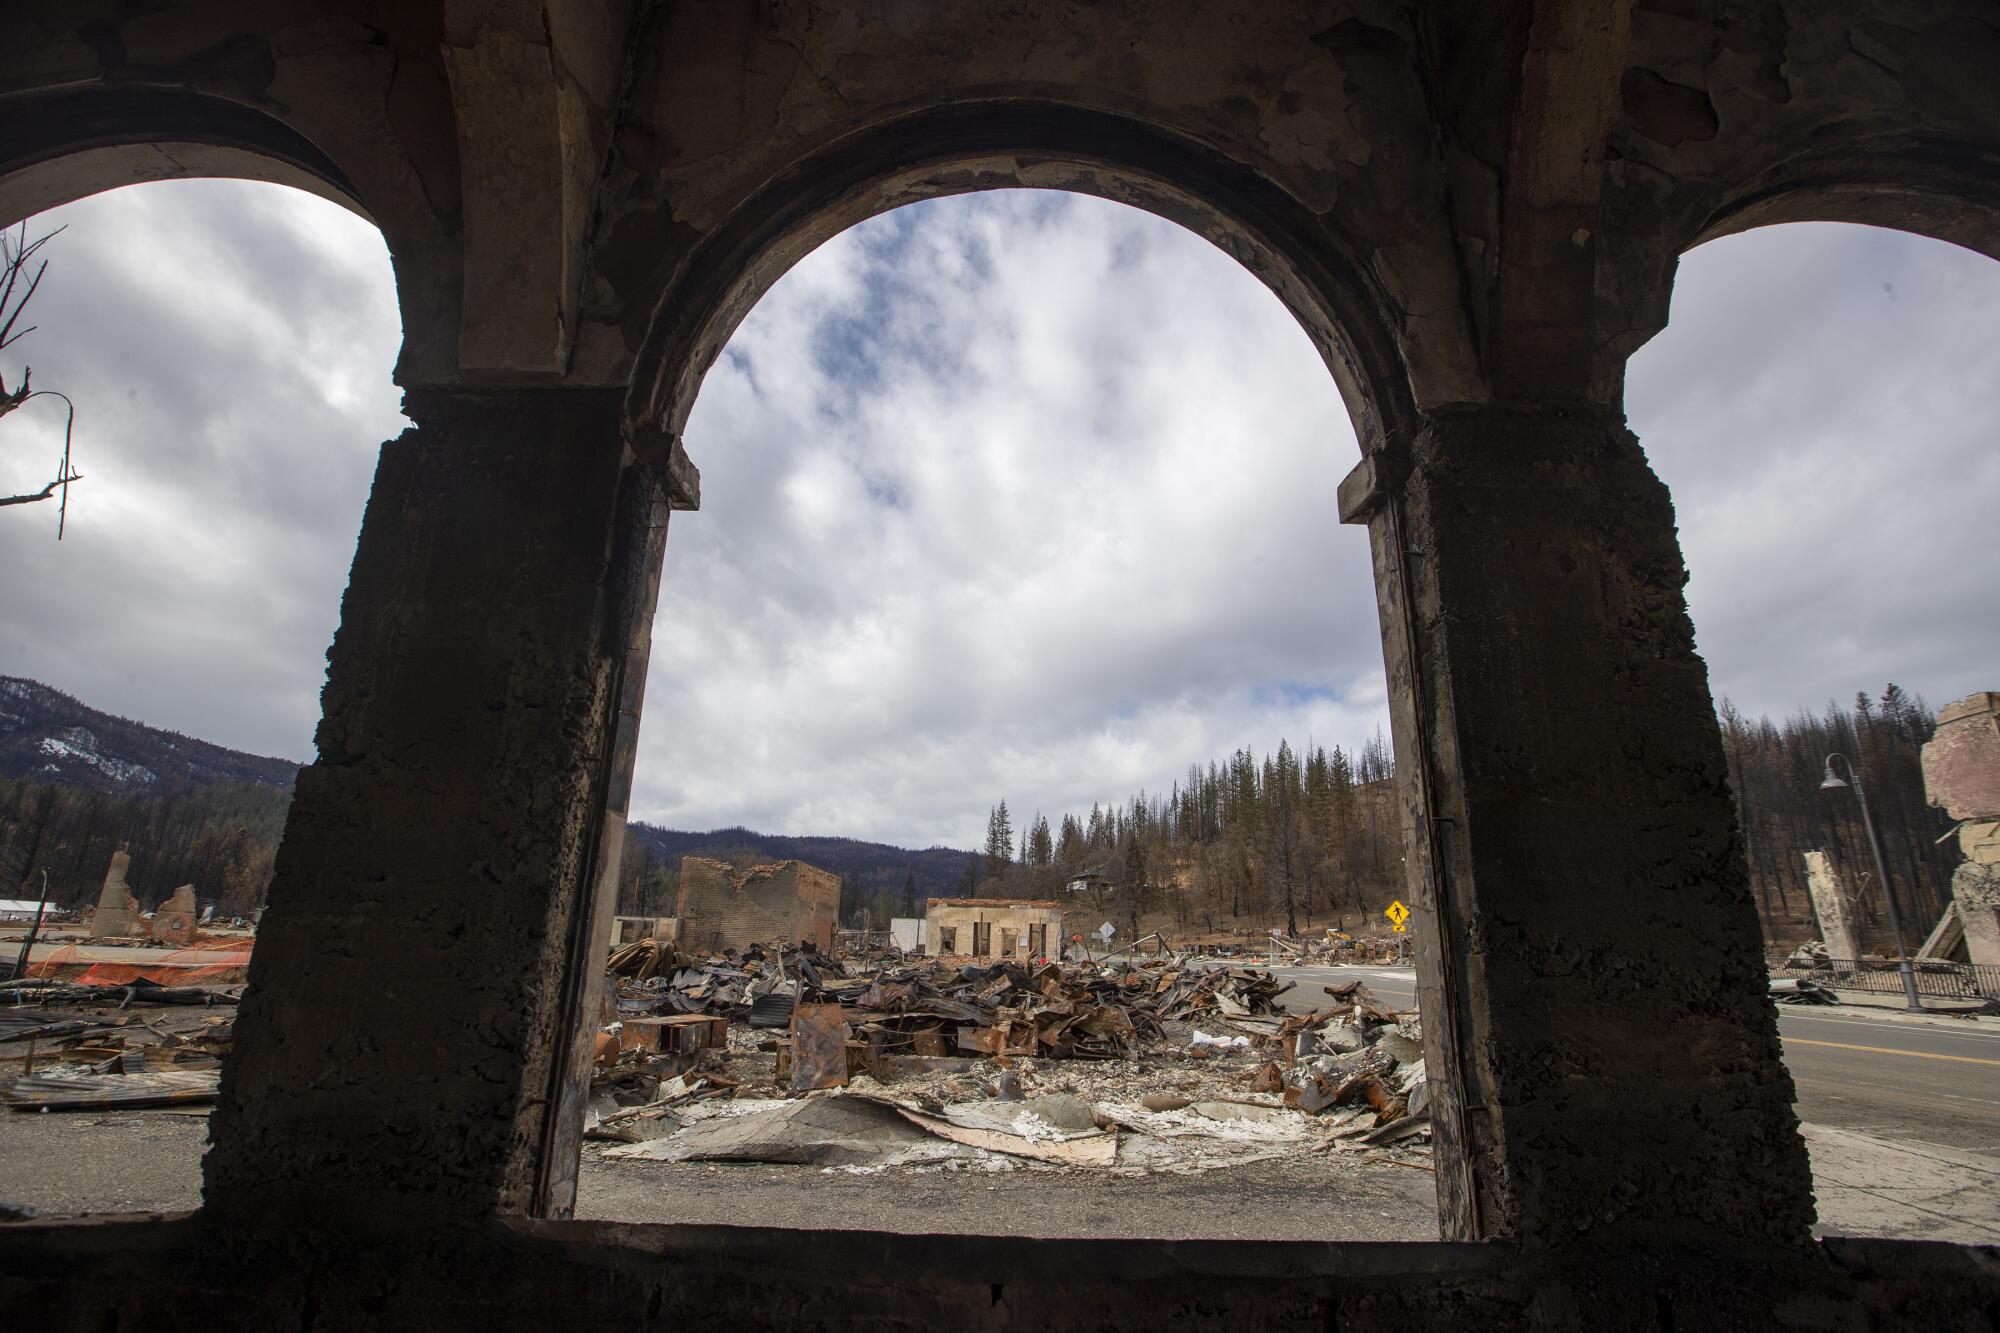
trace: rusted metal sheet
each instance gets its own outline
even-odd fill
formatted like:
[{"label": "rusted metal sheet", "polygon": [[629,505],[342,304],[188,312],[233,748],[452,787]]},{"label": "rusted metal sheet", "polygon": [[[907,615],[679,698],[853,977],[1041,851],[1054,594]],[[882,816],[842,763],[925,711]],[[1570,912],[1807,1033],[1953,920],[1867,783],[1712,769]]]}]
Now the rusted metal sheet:
[{"label": "rusted metal sheet", "polygon": [[842,1006],[838,1004],[801,1004],[794,1008],[791,1027],[792,1055],[789,1087],[795,1092],[845,1086],[848,1080],[848,1062],[847,1047],[849,1032]]},{"label": "rusted metal sheet", "polygon": [[707,1049],[727,1047],[727,1018],[696,1014],[627,1019],[619,1027],[619,1050],[653,1052],[665,1054],[688,1054]]},{"label": "rusted metal sheet", "polygon": [[988,1027],[960,1027],[957,1033],[957,1044],[960,1051],[995,1056],[1011,1056],[1032,1057],[1036,1051],[1036,1031],[1033,1023],[1004,1020]]},{"label": "rusted metal sheet", "polygon": [[960,1027],[956,1034],[956,1043],[959,1051],[973,1054],[996,1055],[1000,1053],[1004,1037],[1004,1030],[997,1027]]},{"label": "rusted metal sheet", "polygon": [[662,1031],[660,1046],[661,1051],[686,1054],[708,1049],[725,1049],[727,1045],[728,1020],[723,1017],[698,1014],[681,1014],[658,1020]]}]

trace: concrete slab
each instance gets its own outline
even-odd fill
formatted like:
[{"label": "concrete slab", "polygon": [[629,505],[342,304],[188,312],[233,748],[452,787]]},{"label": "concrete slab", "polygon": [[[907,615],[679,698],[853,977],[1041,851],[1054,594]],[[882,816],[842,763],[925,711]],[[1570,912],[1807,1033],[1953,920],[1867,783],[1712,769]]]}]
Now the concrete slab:
[{"label": "concrete slab", "polygon": [[2000,1243],[2000,1157],[1922,1143],[1894,1141],[1852,1130],[1805,1124],[1802,1128],[1808,1146],[1819,1209],[1818,1232],[1829,1235],[1872,1236],[1987,1244]]}]

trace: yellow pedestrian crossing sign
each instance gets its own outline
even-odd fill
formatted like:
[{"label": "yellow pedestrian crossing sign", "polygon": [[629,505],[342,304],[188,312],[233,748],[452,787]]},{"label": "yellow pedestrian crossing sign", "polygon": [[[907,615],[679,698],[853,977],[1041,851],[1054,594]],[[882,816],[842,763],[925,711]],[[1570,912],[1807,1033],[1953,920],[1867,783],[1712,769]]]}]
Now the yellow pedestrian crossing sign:
[{"label": "yellow pedestrian crossing sign", "polygon": [[1411,914],[1409,910],[1400,900],[1396,900],[1385,910],[1385,915],[1391,922],[1393,931],[1397,933],[1404,933],[1407,929],[1407,922]]}]

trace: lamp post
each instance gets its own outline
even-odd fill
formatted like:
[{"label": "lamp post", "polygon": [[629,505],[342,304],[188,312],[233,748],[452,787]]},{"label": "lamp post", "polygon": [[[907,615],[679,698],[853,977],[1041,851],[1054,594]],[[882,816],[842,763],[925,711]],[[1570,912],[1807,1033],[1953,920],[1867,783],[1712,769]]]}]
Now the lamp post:
[{"label": "lamp post", "polygon": [[[1892,889],[1889,882],[1879,841],[1858,772],[1850,759],[1837,752],[1827,756],[1821,790],[1836,789],[1851,786],[1859,804],[1878,880],[1882,887],[1893,940],[1897,951],[1900,974],[1909,1010],[1923,1010],[1916,986],[1913,966],[1904,943]],[[1834,762],[1837,758],[1846,767],[1847,778],[1843,779],[1835,772]]]}]

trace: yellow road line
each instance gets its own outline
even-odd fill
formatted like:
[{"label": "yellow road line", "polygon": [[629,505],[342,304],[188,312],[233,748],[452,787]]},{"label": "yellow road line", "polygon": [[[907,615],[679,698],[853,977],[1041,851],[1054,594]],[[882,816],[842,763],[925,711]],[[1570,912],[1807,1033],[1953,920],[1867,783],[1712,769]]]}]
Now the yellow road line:
[{"label": "yellow road line", "polygon": [[1989,1065],[2000,1065],[2000,1059],[1994,1059],[1912,1051],[1866,1045],[1791,1037],[1783,1037],[1784,1044],[1800,1044],[1928,1059]]}]

